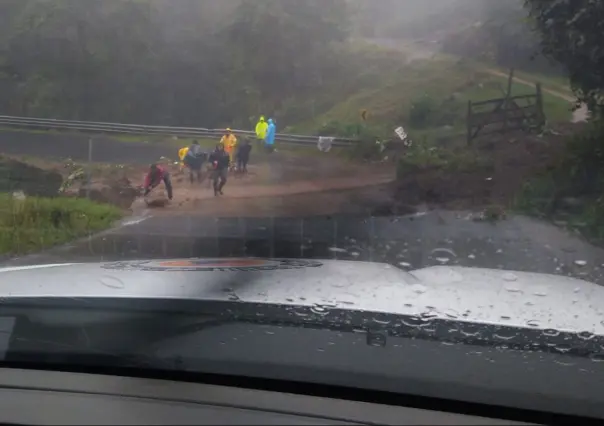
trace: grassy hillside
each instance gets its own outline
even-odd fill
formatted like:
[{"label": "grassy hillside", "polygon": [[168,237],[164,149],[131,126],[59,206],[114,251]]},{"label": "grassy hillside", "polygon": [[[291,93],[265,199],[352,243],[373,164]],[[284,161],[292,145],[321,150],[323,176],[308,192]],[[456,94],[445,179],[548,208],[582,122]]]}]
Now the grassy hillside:
[{"label": "grassy hillside", "polygon": [[[371,77],[322,113],[313,118],[286,130],[305,133],[330,133],[349,137],[362,122],[360,115],[361,110],[368,110],[368,121],[362,124],[374,133],[390,135],[393,128],[399,125],[422,132],[429,130],[433,132],[463,132],[468,100],[479,101],[503,96],[506,84],[505,79],[490,74],[478,64],[472,62],[441,55],[429,59],[417,60],[406,64],[404,55],[399,57],[397,66],[385,66],[371,69]],[[570,120],[571,114],[569,102],[544,92],[544,104],[546,116],[550,122],[561,122]],[[414,111],[419,107],[433,110],[432,118],[426,123],[415,123]],[[521,95],[535,92],[535,87],[515,82],[512,89],[513,95]],[[381,51],[392,59],[399,52],[389,51]],[[541,79],[523,73],[522,78],[535,81]]]}]

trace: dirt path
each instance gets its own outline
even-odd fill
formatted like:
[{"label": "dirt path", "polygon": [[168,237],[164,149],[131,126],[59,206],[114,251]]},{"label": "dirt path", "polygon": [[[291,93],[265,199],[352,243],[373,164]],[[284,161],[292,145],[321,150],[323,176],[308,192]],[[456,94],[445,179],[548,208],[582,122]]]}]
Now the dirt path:
[{"label": "dirt path", "polygon": [[142,200],[137,200],[132,208],[135,216],[141,215],[145,211],[154,216],[186,214],[236,216],[245,211],[247,215],[283,213],[283,209],[287,207],[289,214],[301,215],[306,214],[323,214],[335,212],[333,206],[340,206],[348,203],[356,190],[369,189],[392,182],[395,178],[394,174],[384,173],[361,177],[336,177],[314,180],[301,180],[284,184],[262,185],[238,185],[234,178],[224,189],[225,195],[220,197],[215,197],[212,189],[208,186],[209,182],[205,182],[200,186],[193,187],[186,183],[176,187],[174,193],[174,202],[165,208],[148,210]]},{"label": "dirt path", "polygon": [[[573,112],[573,116],[570,122],[576,123],[588,121],[589,113],[586,105],[582,105],[579,109]],[[543,88],[542,90],[547,93],[560,99],[562,99],[570,103],[574,104],[578,100],[574,96],[558,91],[547,88]],[[508,74],[502,72],[498,70],[492,69],[486,69],[486,73],[487,72],[492,75],[504,78],[508,78]],[[514,80],[516,83],[528,86],[534,86],[534,82],[531,82],[522,78],[514,77]]]}]

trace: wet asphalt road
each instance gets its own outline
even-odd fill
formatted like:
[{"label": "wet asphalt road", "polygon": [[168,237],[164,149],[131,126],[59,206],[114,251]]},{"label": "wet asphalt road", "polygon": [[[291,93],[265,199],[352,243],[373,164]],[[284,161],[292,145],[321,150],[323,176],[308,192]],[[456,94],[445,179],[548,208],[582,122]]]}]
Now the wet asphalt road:
[{"label": "wet asphalt road", "polygon": [[551,225],[523,217],[512,217],[494,224],[474,221],[468,212],[432,212],[407,216],[374,218],[354,216],[295,218],[230,218],[214,219],[190,217],[166,218],[128,218],[121,227],[90,239],[43,253],[5,262],[11,265],[72,261],[109,261],[127,259],[252,256],[264,257],[334,259],[368,261],[389,263],[408,270],[434,265],[454,265],[491,268],[572,276],[603,284],[604,250],[593,246],[578,237]]},{"label": "wet asphalt road", "polygon": [[[0,153],[11,155],[23,155],[43,158],[62,159],[69,157],[76,161],[87,161],[90,157],[93,162],[104,162],[142,164],[148,164],[163,156],[170,158],[175,155],[172,148],[163,144],[139,142],[124,142],[101,135],[90,136],[79,134],[57,133],[35,133],[16,131],[0,130]],[[89,151],[89,141],[92,137],[92,152]]]},{"label": "wet asphalt road", "polygon": [[[601,271],[604,260],[604,250],[593,246],[574,235],[548,224],[522,217],[512,217],[494,224],[474,221],[467,212],[434,211],[429,213],[399,217],[348,216],[293,218],[248,218],[158,217],[126,219],[127,226],[122,226],[86,240],[39,254],[2,262],[9,265],[70,261],[94,261],[128,259],[245,256],[339,259],[384,262],[408,269],[445,264],[569,275],[604,284]],[[71,154],[72,158],[88,158],[86,136],[51,135],[1,131],[0,136],[0,152],[44,156]],[[94,155],[96,161],[149,161],[166,153],[154,151],[156,145],[104,140],[95,144]],[[279,180],[284,172],[283,162],[275,161],[271,168],[275,181]],[[271,211],[279,212],[278,200],[274,200]]]}]

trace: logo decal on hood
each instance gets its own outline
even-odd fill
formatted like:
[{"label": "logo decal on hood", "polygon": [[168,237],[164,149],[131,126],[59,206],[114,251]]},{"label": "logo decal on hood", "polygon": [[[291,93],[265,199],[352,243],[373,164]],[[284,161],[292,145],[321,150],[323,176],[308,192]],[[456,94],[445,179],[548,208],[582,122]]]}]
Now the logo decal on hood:
[{"label": "logo decal on hood", "polygon": [[251,271],[262,271],[292,269],[299,269],[307,267],[318,267],[323,265],[319,262],[310,260],[302,260],[298,259],[292,260],[269,260],[249,258],[227,258],[225,259],[186,259],[147,261],[125,261],[115,262],[103,265],[102,268],[116,270],[157,271],[228,271],[232,272]]}]

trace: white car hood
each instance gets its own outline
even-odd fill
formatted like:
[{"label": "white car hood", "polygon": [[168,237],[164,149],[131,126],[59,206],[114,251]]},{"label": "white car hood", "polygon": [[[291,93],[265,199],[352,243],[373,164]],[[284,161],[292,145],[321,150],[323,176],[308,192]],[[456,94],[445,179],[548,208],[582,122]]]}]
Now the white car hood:
[{"label": "white car hood", "polygon": [[553,275],[474,268],[439,266],[407,272],[386,264],[351,261],[336,261],[240,259],[188,259],[182,260],[78,264],[59,264],[0,268],[0,298],[32,297],[58,297],[81,298],[85,297],[162,298],[252,302],[360,310],[409,315],[428,314],[432,317],[478,323],[495,324],[535,329],[583,332],[604,335],[604,305],[597,302],[604,299],[604,288],[582,280]]}]

